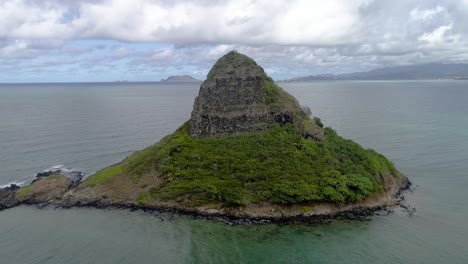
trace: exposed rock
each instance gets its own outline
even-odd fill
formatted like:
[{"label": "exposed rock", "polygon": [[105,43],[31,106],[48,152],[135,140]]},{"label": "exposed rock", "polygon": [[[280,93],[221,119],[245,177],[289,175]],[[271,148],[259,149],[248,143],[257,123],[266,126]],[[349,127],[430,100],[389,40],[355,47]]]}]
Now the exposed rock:
[{"label": "exposed rock", "polygon": [[56,172],[50,171],[45,171],[37,173],[35,177],[37,178],[46,177],[51,175],[55,173]]},{"label": "exposed rock", "polygon": [[34,181],[31,185],[23,187],[15,192],[16,198],[19,202],[34,203],[60,203],[63,199],[65,193],[74,187],[73,181],[67,177],[62,175],[52,175],[40,178]]},{"label": "exposed rock", "polygon": [[13,191],[14,191],[21,188],[20,186],[14,183],[11,183],[9,186],[4,188],[4,190]]},{"label": "exposed rock", "polygon": [[50,168],[36,174],[36,179],[34,179],[32,183],[36,182],[37,181],[42,178],[54,175],[62,175],[68,178],[72,181],[74,186],[77,186],[82,180],[85,175],[85,173],[71,169],[67,168],[66,167],[62,165],[57,165],[59,166],[54,166]]},{"label": "exposed rock", "polygon": [[295,98],[277,86],[266,74],[263,69],[250,58],[233,50],[217,61],[202,84],[198,95],[195,101],[189,125],[189,133],[195,137],[234,134],[248,132],[261,131],[270,128],[276,123],[284,124],[290,123],[297,127],[301,127],[305,135],[318,139],[324,139],[323,129],[310,120]]},{"label": "exposed rock", "polygon": [[19,202],[16,198],[16,192],[18,188],[14,188],[6,187],[7,188],[0,189],[0,211],[17,205]]}]

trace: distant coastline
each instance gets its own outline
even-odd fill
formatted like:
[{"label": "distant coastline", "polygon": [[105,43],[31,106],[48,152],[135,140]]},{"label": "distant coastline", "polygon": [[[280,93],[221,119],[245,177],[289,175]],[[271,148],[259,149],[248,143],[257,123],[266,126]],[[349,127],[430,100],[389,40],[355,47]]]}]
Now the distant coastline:
[{"label": "distant coastline", "polygon": [[404,80],[468,80],[468,64],[453,64],[434,63],[430,64],[410,65],[379,68],[368,71],[339,74],[325,74],[301,76],[280,81],[281,82],[297,82],[320,81],[347,80],[384,80],[388,81],[395,80],[393,81]]}]

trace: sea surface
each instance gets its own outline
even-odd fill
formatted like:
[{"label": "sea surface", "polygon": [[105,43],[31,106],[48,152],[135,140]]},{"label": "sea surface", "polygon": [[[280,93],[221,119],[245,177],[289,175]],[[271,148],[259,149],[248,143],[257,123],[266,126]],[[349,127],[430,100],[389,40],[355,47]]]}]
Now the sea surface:
[{"label": "sea surface", "polygon": [[[328,81],[304,83],[282,83],[282,87],[298,98],[301,104],[309,106],[314,115],[321,117],[324,124],[333,127],[340,135],[354,140],[367,148],[372,148],[385,155],[413,182],[413,190],[406,193],[406,204],[416,209],[414,215],[396,207],[390,215],[377,215],[364,222],[349,222],[339,221],[321,225],[305,224],[283,225],[272,224],[248,226],[231,225],[220,221],[197,219],[163,213],[147,213],[139,211],[83,209],[38,209],[34,207],[22,206],[0,212],[0,263],[24,264],[35,263],[268,263],[468,263],[468,81]],[[119,83],[83,84],[0,84],[0,184],[31,182],[35,173],[55,165],[62,165],[92,174],[99,169],[118,162],[133,152],[154,143],[174,130],[190,117],[193,101],[198,92],[199,84]]]}]

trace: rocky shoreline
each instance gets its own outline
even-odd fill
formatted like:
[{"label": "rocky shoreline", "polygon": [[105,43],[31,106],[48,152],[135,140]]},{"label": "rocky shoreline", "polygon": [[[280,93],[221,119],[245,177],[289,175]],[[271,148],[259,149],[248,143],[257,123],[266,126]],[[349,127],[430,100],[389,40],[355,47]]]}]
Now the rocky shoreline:
[{"label": "rocky shoreline", "polygon": [[[131,204],[110,204],[112,205],[98,203],[94,204],[67,206],[54,204],[53,206],[61,208],[71,208],[75,207],[101,209],[120,209],[134,211],[141,210],[148,213],[169,213],[179,215],[184,215],[189,216],[194,219],[206,219],[221,222],[232,225],[252,225],[273,223],[278,224],[292,224],[297,223],[320,224],[329,224],[335,221],[370,221],[372,216],[377,215],[381,215],[377,212],[384,212],[385,216],[393,212],[392,208],[399,207],[403,209],[409,214],[414,214],[415,209],[403,203],[405,199],[403,194],[411,189],[412,184],[409,180],[406,184],[401,187],[394,199],[395,203],[385,203],[372,207],[360,206],[347,210],[328,214],[308,215],[303,214],[299,215],[279,217],[270,217],[266,216],[260,217],[254,217],[247,215],[237,215],[217,213],[211,213],[194,209],[175,207],[171,208],[165,207],[144,206]],[[43,204],[40,206],[46,206],[50,204]]]},{"label": "rocky shoreline", "polygon": [[[397,188],[393,188],[388,192],[383,193],[376,197],[352,204],[334,204],[316,203],[315,205],[318,209],[314,212],[306,212],[302,209],[315,204],[295,205],[303,208],[299,210],[293,206],[273,205],[254,205],[237,208],[228,208],[186,207],[174,204],[163,203],[150,205],[139,204],[134,201],[119,201],[99,200],[88,202],[70,199],[77,187],[76,180],[56,174],[39,175],[30,185],[23,187],[14,184],[0,190],[0,211],[22,205],[34,206],[40,209],[50,207],[67,209],[72,208],[119,209],[134,211],[140,210],[151,213],[169,213],[179,215],[186,215],[196,219],[207,219],[224,222],[228,224],[256,224],[275,223],[282,224],[301,223],[324,224],[330,223],[336,220],[353,221],[367,221],[378,212],[390,213],[392,207],[399,206],[411,214],[415,209],[405,205],[403,193],[411,188],[411,182],[405,178]],[[251,213],[261,207],[263,212],[265,208],[281,212],[280,214],[274,213]],[[31,188],[35,190],[27,194],[23,193]],[[53,183],[47,185],[46,182]]]}]

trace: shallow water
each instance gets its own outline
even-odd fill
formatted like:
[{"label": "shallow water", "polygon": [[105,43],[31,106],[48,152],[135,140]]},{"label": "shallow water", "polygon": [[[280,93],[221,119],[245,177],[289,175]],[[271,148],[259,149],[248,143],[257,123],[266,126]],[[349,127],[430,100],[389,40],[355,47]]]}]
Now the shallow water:
[{"label": "shallow water", "polygon": [[[233,226],[209,220],[196,220],[188,217],[117,210],[73,209],[39,209],[24,206],[0,212],[0,256],[9,263],[296,263],[441,263],[468,263],[468,228],[465,223],[468,213],[465,203],[468,196],[468,81],[355,82],[341,81],[337,82],[292,83],[281,85],[311,109],[314,115],[320,116],[325,125],[333,127],[341,135],[382,153],[391,159],[399,169],[413,181],[416,189],[406,195],[407,203],[416,208],[416,214],[410,215],[398,209],[388,216],[375,216],[368,222],[338,222],[328,225],[287,225]],[[63,164],[90,174],[101,168],[117,162],[134,151],[153,143],[174,130],[189,118],[194,98],[198,91],[198,84],[113,83],[109,84],[48,84],[0,85],[0,185],[15,181],[30,181],[35,173],[53,165]]]}]

